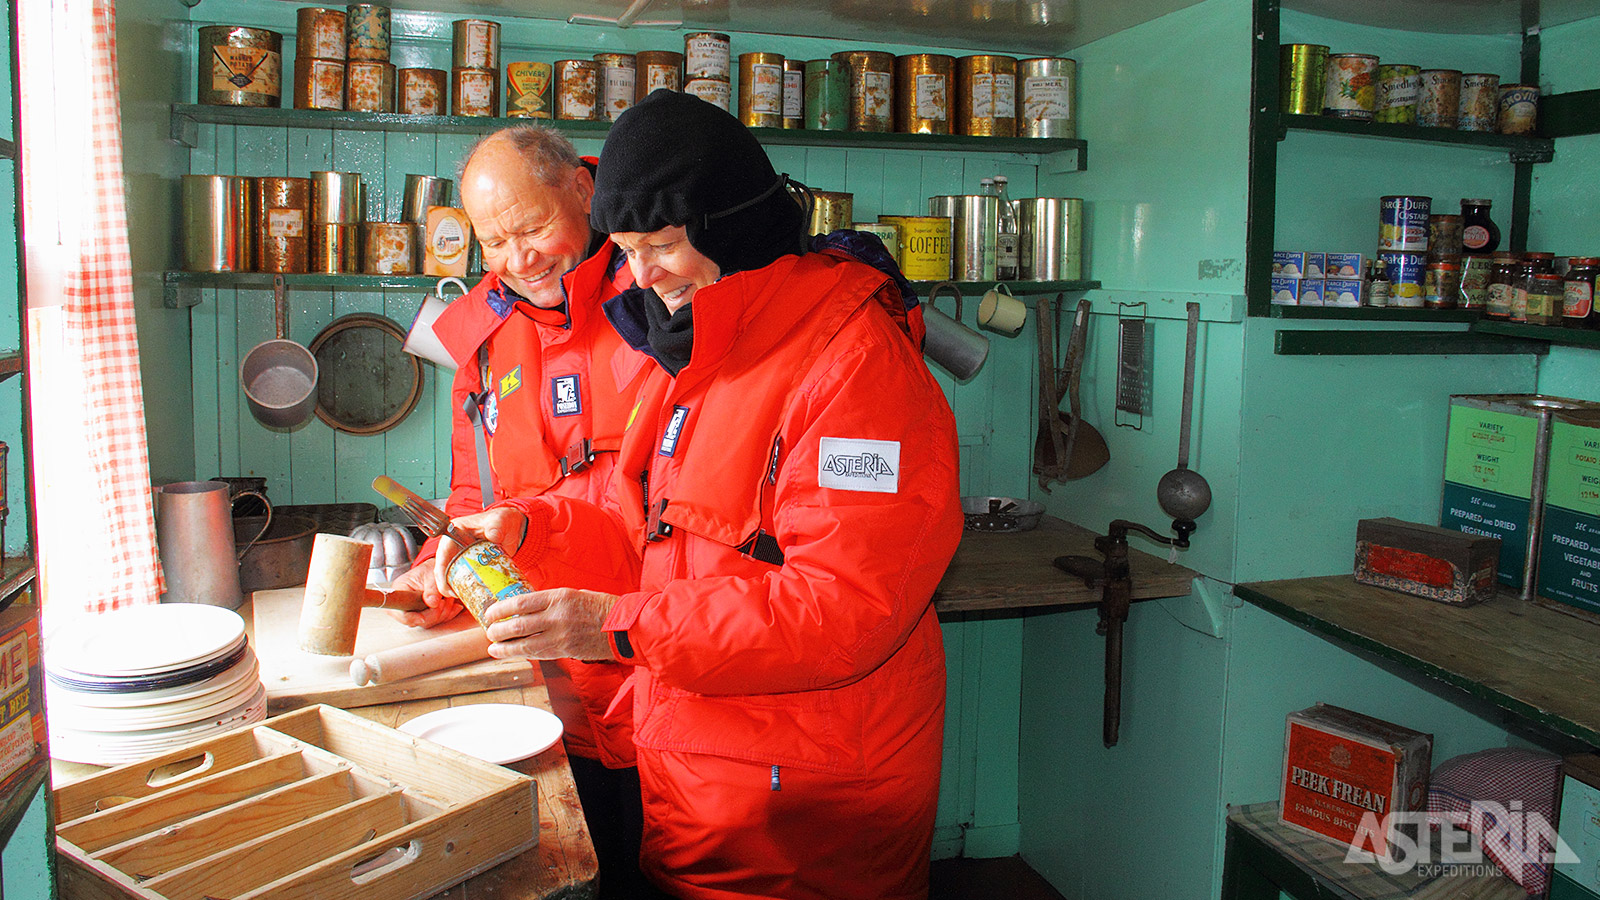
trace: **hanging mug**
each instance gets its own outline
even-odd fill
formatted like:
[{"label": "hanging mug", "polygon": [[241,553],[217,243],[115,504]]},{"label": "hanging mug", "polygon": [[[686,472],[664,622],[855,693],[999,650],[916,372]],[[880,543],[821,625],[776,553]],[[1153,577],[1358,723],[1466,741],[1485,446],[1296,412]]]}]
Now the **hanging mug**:
[{"label": "hanging mug", "polygon": [[[924,345],[924,355],[936,362],[961,382],[969,381],[982,367],[989,351],[989,342],[987,338],[960,323],[962,297],[958,288],[950,281],[938,283],[931,291],[923,308],[926,337]],[[941,293],[946,291],[954,294],[956,306],[956,318],[952,319],[936,308],[935,301]]]},{"label": "hanging mug", "polygon": [[977,311],[977,320],[980,327],[1015,338],[1021,331],[1026,321],[1026,306],[1020,301],[1014,298],[1005,284],[998,284],[984,294]]},{"label": "hanging mug", "polygon": [[443,292],[446,285],[454,284],[463,296],[469,291],[461,279],[453,277],[439,279],[433,296],[425,296],[402,346],[404,351],[451,370],[457,369],[457,363],[442,344],[433,329],[433,325],[448,305]]}]

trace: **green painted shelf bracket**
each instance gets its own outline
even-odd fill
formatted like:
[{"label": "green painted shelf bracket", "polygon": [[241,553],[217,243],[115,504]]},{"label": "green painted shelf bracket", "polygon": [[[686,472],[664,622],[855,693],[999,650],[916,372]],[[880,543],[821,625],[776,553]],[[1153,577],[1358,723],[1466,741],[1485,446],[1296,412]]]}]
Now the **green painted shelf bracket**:
[{"label": "green painted shelf bracket", "polygon": [[175,106],[169,122],[169,137],[174,143],[189,149],[194,149],[198,144],[198,120],[193,116],[183,111],[184,107]]},{"label": "green painted shelf bracket", "polygon": [[1502,336],[1468,331],[1434,331],[1280,330],[1275,334],[1275,355],[1290,356],[1436,355],[1473,354],[1484,355],[1547,354],[1549,341]]},{"label": "green painted shelf bracket", "polygon": [[1556,138],[1600,133],[1600,89],[1554,94],[1544,97],[1539,104],[1538,118],[1541,134],[1549,138]]}]

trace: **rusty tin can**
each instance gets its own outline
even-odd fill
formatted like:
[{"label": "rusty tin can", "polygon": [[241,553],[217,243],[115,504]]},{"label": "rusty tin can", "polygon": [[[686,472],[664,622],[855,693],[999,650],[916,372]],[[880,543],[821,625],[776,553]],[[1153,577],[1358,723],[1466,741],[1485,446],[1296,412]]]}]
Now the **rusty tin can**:
[{"label": "rusty tin can", "polygon": [[715,32],[688,33],[685,37],[684,70],[684,80],[706,79],[728,82],[731,77],[731,43],[729,35]]},{"label": "rusty tin can", "polygon": [[599,105],[599,65],[591,60],[559,60],[554,65],[556,104],[556,118],[561,120],[594,121],[603,119]]},{"label": "rusty tin can", "polygon": [[929,211],[931,215],[950,217],[953,223],[953,243],[952,247],[953,279],[960,281],[990,281],[996,279],[997,261],[999,200],[994,195],[942,195],[929,198]]},{"label": "rusty tin can", "polygon": [[1459,130],[1491,133],[1496,131],[1498,123],[1499,76],[1495,74],[1481,73],[1462,74],[1458,109],[1457,126]]},{"label": "rusty tin can", "polygon": [[500,23],[481,19],[463,19],[452,22],[452,68],[481,68],[500,69]]},{"label": "rusty tin can", "polygon": [[784,58],[782,54],[766,52],[752,52],[739,55],[738,117],[742,123],[750,127],[779,128],[783,126],[784,77]]},{"label": "rusty tin can", "polygon": [[1537,108],[1540,96],[1540,88],[1534,85],[1513,84],[1499,86],[1499,98],[1498,131],[1504,134],[1533,134],[1537,123]]},{"label": "rusty tin can", "polygon": [[895,130],[899,132],[934,134],[949,134],[951,130],[951,97],[954,91],[954,57],[936,54],[900,55],[896,60]]},{"label": "rusty tin can", "polygon": [[393,112],[395,108],[395,93],[396,67],[391,63],[384,61],[358,60],[347,63],[345,109],[366,112]]},{"label": "rusty tin can", "polygon": [[391,33],[391,15],[389,7],[375,4],[351,4],[346,7],[346,28],[347,58],[351,60],[373,60],[388,61],[390,53]]},{"label": "rusty tin can", "polygon": [[1458,261],[1463,252],[1464,219],[1461,215],[1448,214],[1430,215],[1428,219],[1428,254],[1430,261]]},{"label": "rusty tin can", "polygon": [[254,265],[253,186],[249,178],[233,176],[203,175],[182,175],[180,211],[181,212],[182,262],[185,271],[208,272],[248,272]]},{"label": "rusty tin can", "polygon": [[347,51],[346,40],[346,14],[344,10],[314,7],[302,7],[297,10],[296,56],[304,59],[345,60]]},{"label": "rusty tin can", "polygon": [[331,223],[338,224],[351,224],[360,222],[364,219],[363,208],[364,197],[360,172],[313,171],[311,175],[311,220],[313,224]]},{"label": "rusty tin can", "polygon": [[850,227],[853,217],[853,193],[813,190],[813,203],[807,233],[811,235],[822,235]]},{"label": "rusty tin can", "polygon": [[523,575],[501,549],[493,542],[481,541],[464,549],[448,568],[447,580],[463,604],[479,623],[485,627],[492,624],[484,619],[484,613],[494,602],[533,592]]},{"label": "rusty tin can", "polygon": [[878,222],[897,225],[900,238],[900,262],[903,274],[911,281],[943,281],[951,278],[952,221],[949,217],[879,215]]},{"label": "rusty tin can", "polygon": [[1322,114],[1361,121],[1373,121],[1376,109],[1376,74],[1379,60],[1377,56],[1362,54],[1331,54],[1327,60]]},{"label": "rusty tin can", "polygon": [[415,258],[417,229],[414,222],[368,222],[363,225],[362,236],[362,271],[367,274],[380,275],[402,275],[413,274],[416,270]]},{"label": "rusty tin can", "polygon": [[782,127],[788,129],[800,129],[804,127],[804,82],[805,60],[785,58],[784,69]]},{"label": "rusty tin can", "polygon": [[701,99],[726,111],[730,111],[731,95],[731,85],[726,81],[710,79],[691,79],[685,84],[683,92]]},{"label": "rusty tin can", "polygon": [[988,136],[1013,137],[1017,132],[1015,101],[1016,60],[1012,57],[993,55],[974,55],[957,59],[956,128],[959,134]]},{"label": "rusty tin can", "polygon": [[900,235],[900,227],[892,222],[856,222],[851,224],[850,228],[856,231],[876,236],[883,244],[886,250],[898,266],[901,264]]},{"label": "rusty tin can", "polygon": [[895,58],[893,54],[875,51],[846,51],[833,54],[831,58],[844,64],[849,71],[849,130],[865,132],[891,132],[894,125],[894,78]]},{"label": "rusty tin can", "polygon": [[293,107],[299,109],[340,110],[345,109],[345,91],[346,63],[340,60],[333,60],[298,57],[295,63],[295,72],[293,88]]},{"label": "rusty tin can", "polygon": [[615,53],[604,53],[593,56],[598,68],[597,82],[600,106],[605,120],[613,121],[635,103],[637,88],[637,67],[636,58],[633,54]]},{"label": "rusty tin can", "polygon": [[659,89],[678,91],[682,89],[683,77],[684,54],[673,51],[640,51],[635,54],[636,84],[635,102],[642,101],[649,93]]},{"label": "rusty tin can", "polygon": [[847,65],[831,58],[806,61],[805,67],[804,128],[815,130],[846,130],[848,126],[849,106],[849,69]]},{"label": "rusty tin can", "polygon": [[512,62],[506,68],[507,98],[506,111],[507,117],[522,118],[552,119],[554,114],[553,95],[553,68],[551,64],[536,62]]},{"label": "rusty tin can", "polygon": [[1427,308],[1438,309],[1449,309],[1456,308],[1461,281],[1461,267],[1457,262],[1433,261],[1427,264],[1424,276],[1424,304]]},{"label": "rusty tin can", "polygon": [[1419,66],[1403,64],[1381,64],[1377,71],[1377,83],[1375,91],[1375,121],[1402,124],[1416,124],[1418,111],[1417,107],[1421,83],[1421,71]]},{"label": "rusty tin can", "polygon": [[446,112],[447,74],[444,70],[428,68],[405,68],[396,70],[398,112],[410,115],[442,115]]},{"label": "rusty tin can", "polygon": [[359,273],[360,223],[312,223],[309,244],[309,265],[312,272],[324,274]]},{"label": "rusty tin can", "polygon": [[1017,65],[1018,96],[1017,109],[1017,134],[1023,137],[1076,138],[1077,66],[1075,60],[1064,58],[1036,58],[1020,60]]},{"label": "rusty tin can", "polygon": [[1458,70],[1430,69],[1421,71],[1416,120],[1418,126],[1456,128],[1459,112],[1461,77],[1462,73]]},{"label": "rusty tin can", "polygon": [[239,26],[209,26],[198,29],[198,100],[200,104],[247,107],[274,107],[280,104],[282,71],[281,34],[264,29]]},{"label": "rusty tin can", "polygon": [[1325,88],[1326,66],[1330,48],[1326,45],[1306,44],[1285,44],[1280,46],[1280,111],[1287,114],[1319,115],[1322,111]]},{"label": "rusty tin can", "polygon": [[311,185],[309,179],[296,177],[259,177],[256,186],[258,234],[257,249],[257,271],[279,273],[305,273],[308,268],[308,235]]},{"label": "rusty tin can", "polygon": [[457,116],[494,117],[499,112],[498,83],[498,73],[495,69],[475,68],[453,68],[451,75],[453,89],[451,97],[451,113]]}]

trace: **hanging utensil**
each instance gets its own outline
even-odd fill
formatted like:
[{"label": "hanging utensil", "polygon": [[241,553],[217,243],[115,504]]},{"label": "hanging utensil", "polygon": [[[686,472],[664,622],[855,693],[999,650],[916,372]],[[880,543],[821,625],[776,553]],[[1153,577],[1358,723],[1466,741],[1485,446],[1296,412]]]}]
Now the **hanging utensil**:
[{"label": "hanging utensil", "polygon": [[1194,391],[1198,326],[1200,309],[1198,303],[1187,303],[1187,330],[1181,424],[1177,466],[1158,481],[1157,498],[1162,510],[1174,519],[1173,528],[1177,535],[1174,547],[1184,548],[1189,545],[1188,537],[1196,530],[1195,520],[1208,509],[1212,499],[1211,489],[1205,478],[1188,467]]},{"label": "hanging utensil", "polygon": [[[1042,298],[1038,303],[1041,382],[1041,404],[1040,427],[1035,446],[1034,470],[1040,477],[1040,486],[1048,491],[1048,482],[1072,480],[1084,477],[1100,469],[1109,459],[1109,449],[1102,435],[1094,427],[1083,421],[1079,387],[1088,328],[1089,300],[1080,300],[1067,341],[1065,369],[1055,368],[1051,334],[1052,324],[1048,304]],[[1068,399],[1070,412],[1064,414],[1059,408],[1062,399]]]},{"label": "hanging utensil", "polygon": [[241,363],[240,380],[250,411],[259,422],[270,427],[287,429],[297,427],[308,420],[317,404],[316,389],[318,371],[317,360],[306,347],[288,339],[288,318],[284,281],[281,275],[274,278],[275,339],[260,343],[248,352]]}]

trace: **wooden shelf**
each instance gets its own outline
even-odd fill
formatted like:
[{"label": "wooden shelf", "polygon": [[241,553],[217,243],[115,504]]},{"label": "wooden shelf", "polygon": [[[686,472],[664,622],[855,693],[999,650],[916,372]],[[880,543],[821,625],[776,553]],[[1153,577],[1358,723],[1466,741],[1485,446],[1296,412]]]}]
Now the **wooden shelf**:
[{"label": "wooden shelf", "polygon": [[1600,330],[1576,329],[1559,326],[1532,325],[1499,320],[1484,319],[1475,323],[1471,329],[1476,332],[1542,341],[1552,344],[1600,348]]},{"label": "wooden shelf", "polygon": [[29,557],[15,557],[0,559],[0,608],[8,606],[17,595],[34,581],[36,574],[35,561]]},{"label": "wooden shelf", "polygon": [[1235,587],[1236,596],[1309,630],[1371,653],[1421,675],[1444,682],[1532,722],[1591,745],[1600,745],[1600,669],[1595,666],[1596,647],[1600,645],[1600,626],[1502,594],[1477,606],[1460,608],[1357,583],[1351,574],[1242,584]]},{"label": "wooden shelf", "polygon": [[1287,131],[1322,132],[1385,140],[1417,142],[1507,151],[1515,162],[1549,162],[1554,156],[1554,143],[1550,138],[1528,135],[1513,135],[1391,123],[1368,122],[1314,115],[1279,114],[1280,140]]},{"label": "wooden shelf", "polygon": [[1323,307],[1274,304],[1269,312],[1272,318],[1304,320],[1334,320],[1453,323],[1476,322],[1482,313],[1478,310],[1462,309],[1441,310],[1437,309],[1394,307]]},{"label": "wooden shelf", "polygon": [[43,747],[39,747],[33,760],[12,775],[11,779],[0,788],[0,848],[8,843],[21,819],[46,781],[49,770],[49,759]]},{"label": "wooden shelf", "polygon": [[20,373],[24,370],[24,358],[21,350],[0,353],[0,382]]},{"label": "wooden shelf", "polygon": [[1548,341],[1480,333],[1471,330],[1441,331],[1285,330],[1275,332],[1274,354],[1286,356],[1378,355],[1451,355],[1464,354],[1487,355],[1525,354],[1541,355],[1548,352]]}]

